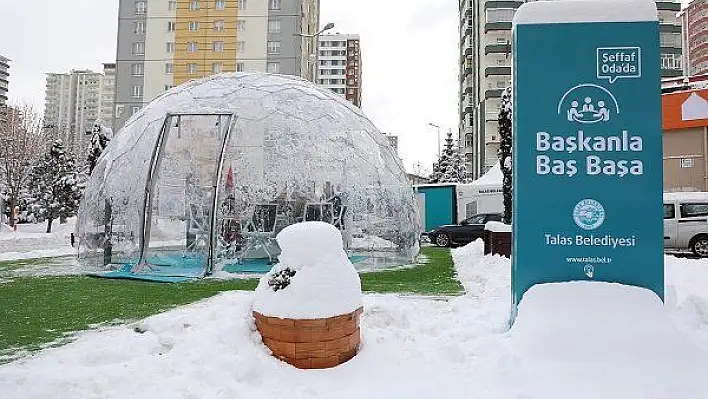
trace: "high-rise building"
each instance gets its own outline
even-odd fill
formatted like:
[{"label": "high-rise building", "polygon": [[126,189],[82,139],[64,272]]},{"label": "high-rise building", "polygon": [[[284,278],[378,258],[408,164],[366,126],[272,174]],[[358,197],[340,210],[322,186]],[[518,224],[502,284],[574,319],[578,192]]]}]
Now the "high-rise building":
[{"label": "high-rise building", "polygon": [[[461,150],[465,156],[470,177],[477,178],[490,168],[498,161],[497,153],[500,141],[497,121],[502,91],[511,84],[511,41],[512,22],[515,11],[526,1],[460,0],[459,5],[460,17],[459,100],[459,141]],[[680,2],[668,1],[656,1],[660,26],[662,77],[680,76],[682,73],[681,24],[677,14],[681,6]]]},{"label": "high-rise building", "polygon": [[682,39],[684,59],[684,73],[686,76],[707,73],[708,71],[708,0],[693,0],[688,6],[681,11],[680,15],[682,22]]},{"label": "high-rise building", "polygon": [[99,119],[104,126],[112,127],[114,116],[115,82],[116,63],[103,63],[103,74],[101,81],[99,93],[100,93],[99,106]]},{"label": "high-rise building", "polygon": [[317,78],[317,84],[343,96],[357,106],[361,108],[362,82],[362,62],[359,35],[350,34],[319,35]]},{"label": "high-rise building", "polygon": [[319,23],[319,0],[119,0],[119,9],[114,130],[120,129],[130,116],[163,92],[184,82],[222,72],[255,71],[294,75],[313,80],[311,56],[314,52],[314,39],[297,34],[311,35],[316,33]]},{"label": "high-rise building", "polygon": [[9,82],[9,70],[10,66],[9,64],[10,60],[4,56],[0,55],[0,106],[4,106],[8,100]]},{"label": "high-rise building", "polygon": [[100,111],[101,84],[103,75],[89,70],[73,70],[67,74],[51,73],[47,74],[46,85],[46,93],[44,119],[44,124],[51,133],[53,137],[63,140],[68,150],[79,156],[83,156],[88,150],[90,139],[90,132],[95,121],[99,119]]}]

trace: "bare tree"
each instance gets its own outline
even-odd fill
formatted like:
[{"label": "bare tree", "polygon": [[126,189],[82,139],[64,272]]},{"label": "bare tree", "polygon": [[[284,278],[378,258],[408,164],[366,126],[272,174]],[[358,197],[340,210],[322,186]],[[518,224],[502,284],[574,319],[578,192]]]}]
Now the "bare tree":
[{"label": "bare tree", "polygon": [[14,208],[19,205],[21,191],[27,187],[31,174],[32,163],[41,155],[46,143],[46,136],[39,113],[30,104],[23,104],[16,107],[7,107],[0,122],[0,187],[5,193],[10,211],[9,223],[12,227],[16,222],[14,218]]}]

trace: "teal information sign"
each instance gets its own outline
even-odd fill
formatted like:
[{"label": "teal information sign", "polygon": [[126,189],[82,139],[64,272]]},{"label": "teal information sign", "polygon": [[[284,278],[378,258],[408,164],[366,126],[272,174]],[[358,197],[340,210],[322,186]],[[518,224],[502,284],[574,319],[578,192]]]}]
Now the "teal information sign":
[{"label": "teal information sign", "polygon": [[578,23],[530,24],[516,25],[514,33],[514,115],[513,171],[514,175],[513,262],[512,285],[514,306],[519,303],[524,293],[535,284],[582,280],[612,282],[648,288],[664,299],[662,189],[662,145],[659,38],[658,22],[583,22]]}]

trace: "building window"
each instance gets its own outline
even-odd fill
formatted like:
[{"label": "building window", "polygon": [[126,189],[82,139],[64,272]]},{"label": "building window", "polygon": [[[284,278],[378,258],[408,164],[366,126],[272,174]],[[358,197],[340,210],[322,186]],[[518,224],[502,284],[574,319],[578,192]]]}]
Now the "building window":
[{"label": "building window", "polygon": [[515,11],[514,9],[504,9],[501,8],[497,9],[490,9],[486,10],[486,23],[505,22],[512,22]]},{"label": "building window", "polygon": [[189,30],[192,31],[197,31],[199,28],[199,22],[197,21],[190,21],[189,24]]},{"label": "building window", "polygon": [[165,66],[165,74],[173,74],[174,72],[174,64],[172,63],[166,63]]},{"label": "building window", "polygon": [[131,96],[134,98],[138,98],[142,97],[143,93],[143,86],[141,85],[133,85],[131,88]]},{"label": "building window", "polygon": [[215,6],[216,10],[224,10],[225,8],[225,1],[223,0],[216,0]]},{"label": "building window", "polygon": [[281,33],[282,30],[281,25],[281,21],[279,20],[269,20],[268,23],[268,33],[275,34]]},{"label": "building window", "polygon": [[473,134],[466,134],[465,137],[465,147],[473,147],[474,145],[474,138]]},{"label": "building window", "polygon": [[189,42],[187,45],[187,50],[189,53],[193,53],[197,51],[198,49],[197,43],[195,42]]},{"label": "building window", "polygon": [[236,23],[236,30],[239,31],[244,31],[246,28],[246,21],[244,20],[237,20]]},{"label": "building window", "polygon": [[280,54],[280,50],[281,42],[279,41],[268,41],[267,44],[267,53],[273,55],[275,55]]},{"label": "building window", "polygon": [[189,6],[189,10],[195,11],[200,9],[198,1],[191,1]]},{"label": "building window", "polygon": [[167,42],[166,45],[166,52],[169,53],[173,53],[175,49],[175,43],[173,42]]},{"label": "building window", "polygon": [[246,10],[247,6],[247,0],[238,0],[238,9],[241,10]]},{"label": "building window", "polygon": [[134,33],[137,35],[144,35],[146,30],[146,27],[145,22],[141,21],[137,21],[135,22],[134,23]]},{"label": "building window", "polygon": [[245,68],[245,66],[243,62],[237,62],[236,65],[236,71],[239,72],[243,72]]},{"label": "building window", "polygon": [[280,63],[276,62],[268,62],[267,65],[267,72],[270,73],[276,74],[280,72]]},{"label": "building window", "polygon": [[682,60],[681,55],[673,54],[669,54],[661,53],[661,68],[669,70],[682,70]]},{"label": "building window", "polygon": [[269,0],[269,2],[268,6],[269,10],[280,10],[281,8],[281,0]]},{"label": "building window", "polygon": [[224,42],[222,41],[214,41],[213,44],[213,51],[216,52],[223,52],[224,50]]},{"label": "building window", "polygon": [[212,66],[212,73],[217,74],[221,73],[223,70],[223,64],[221,63],[213,63]]},{"label": "building window", "polygon": [[133,55],[144,55],[145,51],[145,46],[143,42],[135,42],[134,44],[133,42],[132,51]]},{"label": "building window", "polygon": [[167,24],[167,31],[170,32],[174,32],[176,27],[176,23],[172,21],[168,21]]},{"label": "building window", "polygon": [[141,63],[135,63],[131,65],[131,72],[132,76],[143,76],[144,74],[144,65]]},{"label": "building window", "polygon": [[196,63],[191,63],[187,65],[187,73],[190,74],[196,74],[198,71],[198,67]]},{"label": "building window", "polygon": [[214,31],[215,31],[219,32],[224,31],[225,21],[223,20],[218,20],[214,22]]},{"label": "building window", "polygon": [[143,15],[147,13],[147,2],[145,1],[136,1],[135,4],[135,14],[138,15]]},{"label": "building window", "polygon": [[172,1],[168,1],[168,9],[169,11],[173,11],[176,10],[177,2],[177,1],[170,0]]},{"label": "building window", "polygon": [[664,32],[660,32],[660,47],[668,47],[681,48],[681,33]]},{"label": "building window", "polygon": [[[139,106],[132,106],[131,109],[131,115],[133,115],[140,111],[141,107]],[[122,111],[121,112],[122,114]]]},{"label": "building window", "polygon": [[236,49],[237,53],[241,53],[245,52],[245,42],[243,41],[237,41],[236,44]]}]

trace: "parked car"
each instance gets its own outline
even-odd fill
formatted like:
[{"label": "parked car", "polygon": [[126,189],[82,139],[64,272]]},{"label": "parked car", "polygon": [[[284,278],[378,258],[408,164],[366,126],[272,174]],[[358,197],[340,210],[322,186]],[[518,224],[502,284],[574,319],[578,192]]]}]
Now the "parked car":
[{"label": "parked car", "polygon": [[484,228],[486,223],[492,221],[502,221],[502,213],[485,213],[483,214],[477,214],[462,221],[456,225],[447,225],[441,226],[435,229],[428,234],[431,241],[436,245],[442,247],[446,247],[458,244],[465,244],[483,238]]},{"label": "parked car", "polygon": [[663,217],[664,221],[664,249],[677,251],[690,250],[697,256],[708,257],[708,192],[678,192],[678,193],[664,193]]}]

